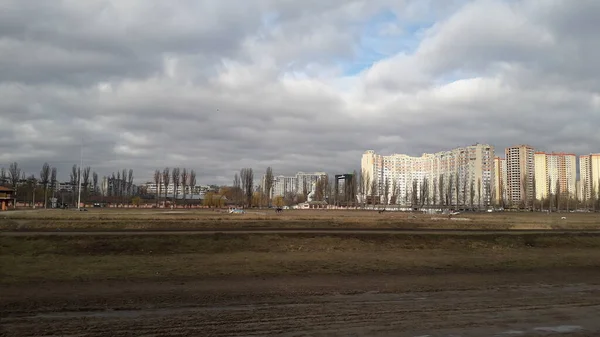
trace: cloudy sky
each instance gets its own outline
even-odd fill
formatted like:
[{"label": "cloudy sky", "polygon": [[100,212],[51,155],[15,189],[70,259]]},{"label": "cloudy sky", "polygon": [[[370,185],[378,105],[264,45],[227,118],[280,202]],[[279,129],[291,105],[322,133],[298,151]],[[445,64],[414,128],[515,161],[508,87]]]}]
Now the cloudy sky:
[{"label": "cloudy sky", "polygon": [[271,165],[277,175],[319,170],[339,173],[359,168],[361,154],[369,148],[378,152],[418,155],[476,143],[491,143],[499,154],[507,146],[525,142],[545,151],[566,151],[581,154],[600,151],[600,0],[512,0],[508,1],[403,0],[180,0],[162,1],[140,0],[64,0],[60,1],[0,0],[0,167],[16,160],[29,173],[38,173],[44,160],[59,168],[59,177],[67,178],[70,166],[79,161],[80,144],[84,143],[84,162],[102,175],[120,168],[133,168],[138,181],[149,179],[154,169],[177,166],[197,169],[199,183],[228,183],[242,166],[260,171]]}]

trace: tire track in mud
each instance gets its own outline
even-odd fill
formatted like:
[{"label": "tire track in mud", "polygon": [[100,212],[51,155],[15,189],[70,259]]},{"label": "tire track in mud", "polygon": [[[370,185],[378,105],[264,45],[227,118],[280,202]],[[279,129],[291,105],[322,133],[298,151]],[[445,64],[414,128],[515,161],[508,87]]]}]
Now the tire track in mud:
[{"label": "tire track in mud", "polygon": [[303,336],[339,336],[358,335],[385,336],[446,335],[458,331],[461,336],[491,335],[512,329],[516,331],[525,331],[523,335],[540,336],[539,331],[533,330],[537,327],[563,324],[580,325],[589,331],[600,331],[600,322],[596,322],[600,306],[600,286],[579,285],[563,287],[521,287],[483,290],[447,291],[395,294],[385,293],[368,293],[349,295],[300,296],[295,303],[292,297],[286,304],[277,299],[257,305],[253,303],[232,303],[183,308],[125,311],[121,314],[102,316],[102,312],[90,313],[67,313],[61,318],[55,316],[34,315],[26,317],[8,317],[3,319],[8,336],[60,335],[65,336],[124,336],[128,335],[149,336],[255,336],[262,335]]}]

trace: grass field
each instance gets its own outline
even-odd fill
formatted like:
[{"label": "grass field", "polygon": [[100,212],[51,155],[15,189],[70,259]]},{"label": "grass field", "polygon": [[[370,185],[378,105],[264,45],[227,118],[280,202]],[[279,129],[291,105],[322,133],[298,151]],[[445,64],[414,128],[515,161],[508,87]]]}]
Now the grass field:
[{"label": "grass field", "polygon": [[[322,336],[324,331],[337,335],[403,336],[460,334],[467,336],[496,335],[504,331],[529,331],[522,336],[539,336],[535,327],[570,326],[583,331],[563,336],[585,336],[588,331],[600,331],[596,315],[600,307],[600,232],[564,232],[559,229],[600,229],[600,214],[464,213],[450,220],[447,216],[405,213],[362,211],[288,211],[278,215],[271,211],[258,211],[240,216],[205,210],[145,210],[93,209],[88,212],[65,210],[10,211],[0,214],[0,311],[6,336],[73,335],[123,336],[127,335],[230,336],[295,334],[306,336]],[[275,234],[218,232],[218,228],[335,228],[486,229],[485,233],[464,231],[423,233],[416,232],[393,234],[346,231],[342,233],[300,233],[289,231]],[[156,229],[217,229],[216,233],[185,235],[148,231]],[[498,232],[499,229],[543,229],[548,231],[535,233],[524,231]],[[141,230],[127,235],[113,232],[122,229]],[[91,232],[61,234],[70,230],[87,230]],[[114,230],[109,235],[91,231]]]},{"label": "grass field", "polygon": [[87,212],[78,212],[74,210],[51,210],[13,211],[0,214],[0,230],[113,229],[185,229],[256,228],[350,228],[463,229],[600,229],[600,213],[521,213],[513,212],[491,213],[464,213],[450,218],[445,215],[434,215],[404,212],[387,212],[380,214],[376,211],[350,210],[289,210],[277,215],[273,210],[254,210],[244,214],[229,214],[224,210],[165,210],[143,209],[91,209]]}]

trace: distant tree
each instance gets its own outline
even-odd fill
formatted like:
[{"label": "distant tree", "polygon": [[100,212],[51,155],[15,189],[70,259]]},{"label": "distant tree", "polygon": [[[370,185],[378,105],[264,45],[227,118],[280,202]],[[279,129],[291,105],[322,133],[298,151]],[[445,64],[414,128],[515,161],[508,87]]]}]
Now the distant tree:
[{"label": "distant tree", "polygon": [[161,174],[160,170],[156,169],[154,173],[154,181],[156,188],[156,207],[158,207],[160,202],[161,192],[161,185],[162,187],[161,180]]},{"label": "distant tree", "polygon": [[187,168],[183,168],[181,172],[181,184],[183,192],[183,200],[184,208],[186,203],[187,190],[189,178],[189,176]]},{"label": "distant tree", "polygon": [[413,208],[418,206],[419,202],[418,187],[418,181],[417,179],[413,179],[412,183],[411,192],[411,205]]},{"label": "distant tree", "polygon": [[54,197],[57,185],[57,171],[56,167],[52,167],[50,177],[50,183],[51,195]]},{"label": "distant tree", "polygon": [[[273,171],[271,167],[267,167],[265,174],[264,191],[266,195],[267,201],[267,206],[271,206],[271,199],[273,187],[273,182],[274,178]],[[316,195],[316,190],[315,193]]]},{"label": "distant tree", "polygon": [[172,178],[174,189],[174,199],[173,203],[176,208],[177,204],[177,199],[179,194],[180,180],[180,168],[176,167],[172,169]]},{"label": "distant tree", "polygon": [[50,166],[48,163],[44,163],[40,172],[40,182],[43,187],[44,191],[44,208],[47,208],[47,194],[50,180],[50,176],[51,170]]},{"label": "distant tree", "polygon": [[165,206],[168,199],[168,188],[170,184],[170,170],[167,166],[163,171],[162,177],[162,181],[164,186],[165,200]]},{"label": "distant tree", "polygon": [[427,202],[428,204],[429,194],[429,182],[427,177],[425,177],[422,182],[421,184],[420,193],[420,205],[421,209]]},{"label": "distant tree", "polygon": [[438,182],[438,180],[433,177],[433,190],[432,199],[432,203],[434,207],[437,207],[438,201],[437,196],[438,186],[437,188]]},{"label": "distant tree", "polygon": [[561,195],[562,197],[560,182],[557,178],[555,186],[555,195],[556,205],[557,211],[559,211],[561,206]]},{"label": "distant tree", "polygon": [[127,183],[128,195],[131,196],[133,195],[133,184],[134,174],[133,169],[129,169],[128,174]]},{"label": "distant tree", "polygon": [[99,178],[97,173],[95,172],[93,172],[92,177],[92,183],[93,193],[96,194],[98,193],[98,180]]},{"label": "distant tree", "polygon": [[196,181],[196,173],[194,169],[190,170],[189,179],[189,183],[191,196],[192,200],[194,195],[194,190],[197,182]]},{"label": "distant tree", "polygon": [[240,172],[240,177],[244,194],[246,198],[246,204],[248,208],[252,207],[253,198],[254,177],[252,168],[243,168]]},{"label": "distant tree", "polygon": [[440,205],[443,207],[445,204],[445,195],[444,180],[444,176],[442,173],[438,178],[438,185],[439,193]]},{"label": "distant tree", "polygon": [[242,184],[241,181],[240,176],[236,173],[234,176],[233,184],[233,188],[234,202],[236,206],[240,206],[242,202],[243,194]]},{"label": "distant tree", "polygon": [[481,209],[482,203],[481,204],[482,198],[481,200],[482,190],[482,185],[481,180],[479,177],[477,183],[478,202],[478,209]]},{"label": "distant tree", "polygon": [[137,196],[136,196],[132,198],[132,203],[135,207],[139,207],[141,203],[141,197]]},{"label": "distant tree", "polygon": [[91,168],[89,167],[85,167],[82,172],[82,179],[83,193],[83,197],[84,205],[87,200],[90,182],[90,172]]},{"label": "distant tree", "polygon": [[473,209],[474,205],[474,201],[475,195],[476,193],[474,184],[474,180],[471,180],[470,187],[470,208]]},{"label": "distant tree", "polygon": [[528,207],[528,197],[529,187],[528,183],[529,179],[529,175],[527,174],[525,174],[521,183],[522,183],[522,187],[524,194],[523,196],[524,206],[526,210]]},{"label": "distant tree", "polygon": [[448,187],[446,193],[446,203],[448,207],[452,207],[453,206],[453,202],[454,188],[454,174],[450,174],[448,181]]},{"label": "distant tree", "polygon": [[468,184],[467,177],[469,176],[465,176],[463,177],[462,190],[462,203],[464,208],[466,209],[468,206],[468,197],[467,199]]},{"label": "distant tree", "polygon": [[456,173],[455,178],[455,185],[454,183],[455,188],[456,204],[456,208],[458,209],[460,204],[459,200],[460,190],[460,178],[458,173]]},{"label": "distant tree", "polygon": [[72,189],[73,203],[76,207],[77,198],[75,193],[79,193],[79,188],[78,184],[80,181],[80,169],[76,166],[78,165],[73,165],[72,168],[70,175],[70,182]]},{"label": "distant tree", "polygon": [[368,197],[367,199],[367,197],[370,192],[371,186],[371,176],[365,172],[363,172],[363,181],[364,185],[363,189],[364,193],[363,197],[364,199],[363,204],[363,208],[365,204],[366,205]]},{"label": "distant tree", "polygon": [[9,176],[8,176],[10,184],[13,190],[16,192],[21,175],[21,170],[16,162],[14,162],[10,164],[9,169]]}]

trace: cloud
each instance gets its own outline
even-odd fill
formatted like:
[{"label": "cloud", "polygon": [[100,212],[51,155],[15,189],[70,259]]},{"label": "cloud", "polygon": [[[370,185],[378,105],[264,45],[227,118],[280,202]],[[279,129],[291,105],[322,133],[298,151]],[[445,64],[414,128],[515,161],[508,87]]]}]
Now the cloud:
[{"label": "cloud", "polygon": [[59,176],[66,179],[71,165],[78,163],[82,143],[85,163],[103,176],[122,168],[133,168],[138,181],[150,180],[153,169],[178,166],[196,169],[200,183],[228,183],[241,167],[252,167],[261,172],[270,165],[277,174],[324,170],[333,174],[359,169],[361,153],[368,149],[417,155],[480,142],[495,145],[498,153],[513,143],[529,143],[545,151],[599,152],[600,134],[600,71],[595,62],[600,58],[600,44],[594,36],[600,29],[598,1],[487,0],[477,1],[400,1],[382,0],[288,1],[262,0],[221,2],[181,0],[164,3],[148,1],[64,1],[50,5],[31,0],[5,1],[0,17],[0,167],[17,160],[29,174],[36,174],[45,160],[59,168]]}]

